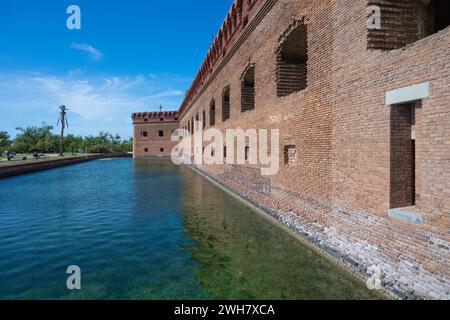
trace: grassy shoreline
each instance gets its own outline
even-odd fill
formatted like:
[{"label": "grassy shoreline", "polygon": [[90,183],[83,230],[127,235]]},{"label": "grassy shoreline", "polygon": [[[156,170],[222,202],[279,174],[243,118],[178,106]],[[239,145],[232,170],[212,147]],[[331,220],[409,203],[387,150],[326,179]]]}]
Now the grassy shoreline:
[{"label": "grassy shoreline", "polygon": [[[5,155],[0,156],[0,167],[4,167],[25,164],[30,164],[43,162],[48,161],[65,159],[69,159],[81,157],[95,155],[91,153],[83,153],[67,154],[64,156],[59,156],[59,154],[55,154],[46,154],[38,159],[34,159],[32,154],[16,154],[13,160],[8,161]],[[26,156],[26,160],[22,159]]]}]

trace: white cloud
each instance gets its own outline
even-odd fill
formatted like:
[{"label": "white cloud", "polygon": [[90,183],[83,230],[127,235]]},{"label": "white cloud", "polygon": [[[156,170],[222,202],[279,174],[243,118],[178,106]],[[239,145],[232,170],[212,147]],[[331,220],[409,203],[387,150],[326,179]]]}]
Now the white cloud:
[{"label": "white cloud", "polygon": [[177,90],[169,90],[161,92],[160,92],[150,96],[145,97],[145,99],[152,100],[152,99],[170,97],[180,97],[184,95],[183,91]]},{"label": "white cloud", "polygon": [[73,49],[81,50],[86,52],[90,54],[92,58],[96,60],[100,60],[103,56],[103,53],[99,50],[88,44],[83,44],[73,43],[69,46]]},{"label": "white cloud", "polygon": [[[183,91],[179,88],[184,88],[188,83],[183,79],[166,75],[157,77],[140,75],[130,76],[109,76],[89,77],[83,72],[77,70],[62,76],[36,74],[16,74],[0,75],[0,113],[23,114],[30,117],[39,117],[39,121],[45,121],[49,119],[53,119],[58,106],[62,104],[67,105],[71,114],[79,116],[79,124],[91,128],[90,132],[95,133],[101,130],[110,130],[114,132],[128,132],[131,128],[126,127],[121,130],[126,120],[128,124],[132,112],[137,112],[157,110],[161,103],[166,110],[176,110],[183,97]],[[24,119],[25,125],[33,121]],[[0,116],[0,127],[2,122]]]}]

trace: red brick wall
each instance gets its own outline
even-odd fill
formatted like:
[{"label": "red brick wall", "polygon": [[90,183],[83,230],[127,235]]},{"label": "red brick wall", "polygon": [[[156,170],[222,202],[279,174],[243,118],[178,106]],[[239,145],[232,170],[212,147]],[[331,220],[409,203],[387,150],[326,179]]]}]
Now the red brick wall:
[{"label": "red brick wall", "polygon": [[[144,157],[170,157],[171,153],[177,142],[171,141],[172,133],[179,128],[178,113],[173,111],[172,112],[154,113],[136,113],[132,115],[133,123],[133,155],[135,158]],[[159,137],[159,131],[163,131],[163,137]],[[146,132],[148,136],[143,136],[141,132]]]},{"label": "red brick wall", "polygon": [[367,46],[370,49],[381,49],[390,50],[400,48],[415,41],[424,36],[420,30],[420,25],[422,24],[425,13],[425,6],[421,5],[418,0],[368,0],[369,5],[378,5],[381,9],[381,18],[382,29],[378,30],[369,30]]},{"label": "red brick wall", "polygon": [[[450,206],[448,188],[450,179],[449,170],[448,143],[450,134],[448,106],[450,102],[449,87],[450,68],[448,64],[450,36],[449,28],[400,49],[391,51],[367,50],[368,32],[365,28],[365,4],[355,0],[349,10],[348,1],[336,2],[336,22],[333,66],[334,84],[336,89],[335,106],[335,117],[333,133],[333,210],[336,218],[345,221],[332,223],[353,225],[352,236],[377,246],[378,256],[389,261],[403,277],[401,285],[425,295],[435,291],[439,297],[449,297],[449,281],[441,282],[435,279],[449,279],[450,271],[448,244],[450,240],[449,227]],[[390,202],[391,186],[390,176],[391,164],[391,114],[393,106],[385,106],[385,91],[430,81],[430,98],[424,99],[420,111],[416,116],[416,129],[417,133],[416,148],[416,207],[424,217],[424,224],[420,226],[410,225],[386,217],[388,209],[396,204]],[[349,217],[363,214],[375,220],[366,226],[350,221]],[[413,265],[418,271],[414,272]]]},{"label": "red brick wall", "polygon": [[[196,114],[205,112],[209,128],[209,102],[214,98],[216,102],[216,128],[223,130],[227,128],[281,129],[280,171],[276,176],[262,177],[255,166],[202,166],[202,170],[218,181],[267,211],[308,239],[337,257],[365,276],[369,276],[368,266],[375,265],[382,267],[384,287],[404,297],[450,298],[450,232],[450,169],[449,146],[450,136],[449,89],[450,73],[449,58],[450,28],[413,43],[414,39],[375,41],[374,34],[366,28],[368,2],[356,0],[325,0],[319,1],[263,0],[247,23],[234,47],[229,47],[226,54],[210,67],[208,75],[202,78],[203,86],[194,84],[180,111],[180,124],[183,128]],[[423,100],[416,130],[416,208],[424,217],[424,225],[414,225],[388,217],[388,210],[394,205],[391,200],[391,188],[392,150],[400,150],[391,140],[392,126],[391,115],[399,111],[385,105],[385,91],[430,81],[430,98]],[[280,38],[295,22],[303,19],[307,26],[308,37],[307,88],[282,98],[277,96],[277,50]],[[241,75],[250,64],[255,64],[255,109],[241,114]],[[230,86],[230,119],[222,123],[222,91]],[[296,162],[284,164],[284,146],[296,149]],[[389,51],[391,41],[398,47],[410,42],[406,48]],[[400,10],[406,16],[411,12]],[[394,29],[387,29],[386,36]]]},{"label": "red brick wall", "polygon": [[369,30],[367,46],[370,49],[378,49],[389,50],[401,48],[433,33],[443,22],[435,22],[435,18],[445,20],[444,16],[448,16],[450,7],[447,0],[368,0],[368,5],[376,5],[380,7],[381,11],[381,22],[382,28],[379,30]]}]

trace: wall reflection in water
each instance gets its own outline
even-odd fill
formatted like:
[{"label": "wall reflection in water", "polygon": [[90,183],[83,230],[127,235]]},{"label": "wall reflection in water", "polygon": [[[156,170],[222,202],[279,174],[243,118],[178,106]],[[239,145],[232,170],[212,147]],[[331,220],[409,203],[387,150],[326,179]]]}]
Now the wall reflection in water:
[{"label": "wall reflection in water", "polygon": [[180,167],[183,186],[181,199],[183,220],[186,236],[193,244],[185,248],[192,253],[193,258],[200,266],[194,270],[200,283],[213,298],[224,299],[367,299],[380,298],[347,273],[305,247],[296,239],[253,210],[186,167]]}]

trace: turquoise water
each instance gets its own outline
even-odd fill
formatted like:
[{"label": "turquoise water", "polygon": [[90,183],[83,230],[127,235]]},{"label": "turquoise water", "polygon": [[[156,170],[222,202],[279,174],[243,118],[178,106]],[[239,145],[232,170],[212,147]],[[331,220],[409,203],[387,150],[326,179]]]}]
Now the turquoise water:
[{"label": "turquoise water", "polygon": [[[185,167],[176,167],[167,160],[134,160],[126,158],[92,162],[0,180],[0,299],[280,299],[369,299],[378,297],[348,274],[306,248],[302,244],[246,206]],[[79,265],[82,273],[81,281],[82,291],[69,291],[66,286],[68,265]]]}]

